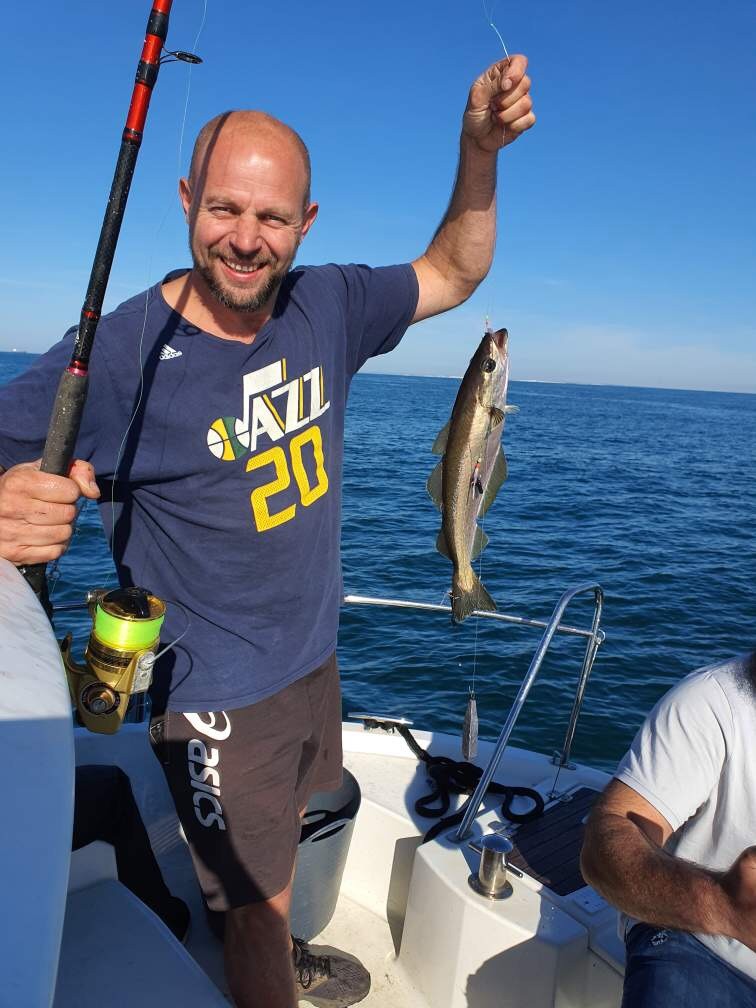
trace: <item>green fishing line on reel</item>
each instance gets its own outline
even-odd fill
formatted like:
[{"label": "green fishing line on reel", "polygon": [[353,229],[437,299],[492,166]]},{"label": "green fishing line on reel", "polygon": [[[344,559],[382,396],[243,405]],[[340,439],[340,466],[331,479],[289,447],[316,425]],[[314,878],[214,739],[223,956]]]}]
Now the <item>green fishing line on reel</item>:
[{"label": "green fishing line on reel", "polygon": [[71,653],[71,633],[60,644],[71,695],[82,723],[93,732],[111,734],[120,728],[130,700],[134,694],[147,692],[152,682],[152,673],[166,609],[164,602],[144,588],[132,587],[113,590],[97,589],[88,595],[88,607],[94,624],[85,650],[83,664],[76,663]]}]

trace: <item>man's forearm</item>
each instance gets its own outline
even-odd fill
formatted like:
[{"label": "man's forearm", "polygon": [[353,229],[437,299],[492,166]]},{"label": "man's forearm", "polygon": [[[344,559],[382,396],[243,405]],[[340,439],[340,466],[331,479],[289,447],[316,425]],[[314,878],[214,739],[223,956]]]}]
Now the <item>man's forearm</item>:
[{"label": "man's forearm", "polygon": [[448,209],[425,254],[425,258],[438,274],[459,290],[461,301],[469,296],[486,275],[492,263],[496,232],[496,190],[497,152],[484,151],[463,134],[460,145],[460,157],[456,181]]},{"label": "man's forearm", "polygon": [[651,842],[627,817],[606,813],[589,822],[581,862],[584,877],[610,903],[629,915],[650,924],[706,934],[729,934],[731,930],[731,906],[717,874],[668,854]]}]

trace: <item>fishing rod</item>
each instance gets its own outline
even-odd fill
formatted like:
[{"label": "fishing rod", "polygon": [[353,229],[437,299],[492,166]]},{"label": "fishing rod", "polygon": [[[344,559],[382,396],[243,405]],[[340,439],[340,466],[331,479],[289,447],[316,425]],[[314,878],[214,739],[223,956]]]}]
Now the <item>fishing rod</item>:
[{"label": "fishing rod", "polygon": [[[173,0],[153,0],[113,178],[70,362],[61,376],[52,411],[40,467],[43,472],[67,477],[72,460],[88,391],[89,363],[153,90],[161,64],[178,60],[194,64],[203,62],[197,55],[181,51],[164,51]],[[97,589],[88,593],[87,604],[94,623],[82,664],[76,663],[71,652],[71,633],[60,644],[72,699],[82,722],[93,731],[111,734],[120,727],[132,695],[149,689],[166,604],[145,589],[136,587],[113,590]],[[51,618],[52,614],[47,585],[46,562],[18,568]]]},{"label": "fishing rod", "polygon": [[[140,146],[152,92],[162,63],[175,60],[193,63],[203,62],[197,55],[180,51],[163,53],[173,0],[153,0],[113,179],[93,263],[71,359],[60,380],[48,429],[40,468],[42,472],[67,476],[72,460],[88,390],[89,362]],[[50,615],[46,578],[46,562],[23,566],[19,569]]]},{"label": "fishing rod", "polygon": [[[42,454],[41,472],[68,477],[82,420],[89,382],[89,363],[128,198],[150,100],[161,64],[170,57],[197,64],[203,60],[190,52],[163,52],[172,0],[153,0],[130,103],[96,252],[70,363],[60,377]],[[29,563],[18,569],[49,613],[45,579],[47,563]]]}]

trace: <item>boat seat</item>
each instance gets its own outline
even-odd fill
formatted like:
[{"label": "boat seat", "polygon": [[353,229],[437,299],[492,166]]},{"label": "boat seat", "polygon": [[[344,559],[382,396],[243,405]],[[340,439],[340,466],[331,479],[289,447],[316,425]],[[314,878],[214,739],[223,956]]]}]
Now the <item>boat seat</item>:
[{"label": "boat seat", "polygon": [[115,879],[105,879],[68,893],[56,989],[53,1008],[101,1008],[105,1003],[110,1008],[163,1008],[167,1005],[180,1005],[184,1008],[228,1008],[228,1002],[161,920],[125,887]]},{"label": "boat seat", "polygon": [[91,886],[107,879],[118,880],[115,852],[113,846],[103,841],[94,841],[82,848],[71,852],[68,883],[68,893]]},{"label": "boat seat", "polygon": [[589,946],[594,952],[621,975],[624,975],[625,963],[625,944],[619,933],[616,914],[599,926],[590,930]]}]

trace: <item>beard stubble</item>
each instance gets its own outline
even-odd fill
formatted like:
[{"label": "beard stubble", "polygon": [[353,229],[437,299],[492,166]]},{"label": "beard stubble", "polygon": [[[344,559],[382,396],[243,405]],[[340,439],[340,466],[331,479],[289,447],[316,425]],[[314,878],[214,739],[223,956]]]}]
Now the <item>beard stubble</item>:
[{"label": "beard stubble", "polygon": [[[202,278],[213,297],[225,308],[242,313],[252,313],[262,308],[273,295],[288,272],[289,267],[282,269],[273,269],[268,278],[260,289],[252,294],[245,294],[240,291],[236,297],[232,289],[224,287],[214,274],[211,268],[211,264],[200,263],[192,247],[190,239],[190,248],[194,269]],[[212,259],[221,257],[217,255],[213,255]]]}]

